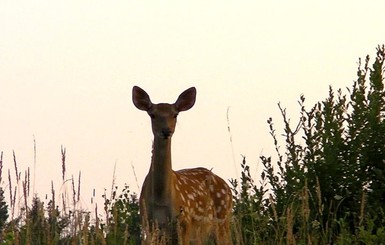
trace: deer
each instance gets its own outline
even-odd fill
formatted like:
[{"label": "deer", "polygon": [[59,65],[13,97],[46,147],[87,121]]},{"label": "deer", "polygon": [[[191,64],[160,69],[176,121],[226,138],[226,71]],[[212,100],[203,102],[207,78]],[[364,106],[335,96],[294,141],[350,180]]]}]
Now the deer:
[{"label": "deer", "polygon": [[154,136],[150,169],[143,183],[139,199],[140,205],[140,213],[142,225],[142,244],[157,244],[161,241],[166,244],[204,244],[208,242],[215,242],[215,244],[232,244],[231,239],[230,225],[232,209],[232,193],[228,184],[221,178],[208,169],[201,167],[180,170],[176,171],[172,170],[171,147],[171,140],[175,130],[178,114],[193,107],[196,99],[196,88],[192,87],[182,92],[174,104],[162,103],[156,104],[152,103],[148,94],[138,86],[134,86],[132,92],[133,102],[137,109],[147,112],[151,119],[152,131]]}]

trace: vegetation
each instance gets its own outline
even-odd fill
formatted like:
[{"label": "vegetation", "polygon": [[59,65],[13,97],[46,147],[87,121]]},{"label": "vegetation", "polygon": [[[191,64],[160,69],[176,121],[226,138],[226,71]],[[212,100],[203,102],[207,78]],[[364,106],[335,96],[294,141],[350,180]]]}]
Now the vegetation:
[{"label": "vegetation", "polygon": [[336,91],[330,88],[328,97],[308,110],[304,107],[305,97],[301,96],[299,102],[301,117],[293,128],[284,108],[279,105],[284,124],[285,149],[281,151],[272,118],[267,120],[277,154],[275,162],[272,157],[260,156],[264,169],[258,185],[252,179],[245,159],[241,165],[243,170],[240,181],[232,180],[235,202],[234,215],[239,227],[234,233],[241,233],[239,240],[243,244],[385,244],[385,108],[384,71],[385,47],[380,45],[377,49],[377,55],[372,67],[369,69],[369,55],[363,65],[360,60],[357,73],[358,79],[348,91],[348,95],[343,94],[341,89]]},{"label": "vegetation", "polygon": [[[304,95],[299,98],[300,119],[293,127],[285,109],[279,105],[284,125],[284,148],[279,144],[280,140],[271,117],[267,121],[277,156],[260,156],[264,169],[257,182],[252,177],[249,165],[244,157],[241,164],[242,170],[240,179],[231,179],[234,200],[233,221],[233,239],[235,244],[385,244],[385,106],[384,73],[385,47],[379,45],[374,63],[370,66],[369,56],[363,61],[359,61],[357,79],[345,94],[341,89],[335,91],[331,86],[327,98],[306,110]],[[126,185],[118,195],[118,186],[113,190],[110,198],[104,195],[104,219],[100,219],[96,208],[96,219],[91,221],[91,212],[78,208],[80,188],[80,175],[77,189],[72,177],[72,200],[58,204],[55,198],[56,194],[52,187],[52,197],[46,204],[35,195],[28,204],[29,190],[29,169],[24,174],[24,180],[17,168],[17,161],[14,155],[16,183],[12,183],[11,173],[8,171],[8,180],[9,198],[5,198],[4,188],[0,186],[0,243],[5,244],[139,244],[140,238],[139,206],[137,197]],[[62,148],[63,182],[65,182],[65,150]],[[0,183],[5,182],[1,179],[3,163],[1,153],[0,158]],[[15,203],[23,198],[24,202]]]}]

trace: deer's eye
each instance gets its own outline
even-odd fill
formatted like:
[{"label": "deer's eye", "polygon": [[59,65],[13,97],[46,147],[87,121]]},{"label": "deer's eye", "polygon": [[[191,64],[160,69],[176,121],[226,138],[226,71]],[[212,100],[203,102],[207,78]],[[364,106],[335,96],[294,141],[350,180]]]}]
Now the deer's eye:
[{"label": "deer's eye", "polygon": [[155,117],[156,116],[152,113],[148,113],[151,118],[154,119]]},{"label": "deer's eye", "polygon": [[177,112],[174,116],[174,118],[177,118],[178,114]]}]

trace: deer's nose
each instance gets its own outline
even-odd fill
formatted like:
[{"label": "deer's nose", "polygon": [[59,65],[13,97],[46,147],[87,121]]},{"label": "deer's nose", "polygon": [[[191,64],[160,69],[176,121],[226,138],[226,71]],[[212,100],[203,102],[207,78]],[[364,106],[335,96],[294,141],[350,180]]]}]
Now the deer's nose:
[{"label": "deer's nose", "polygon": [[163,137],[165,138],[163,139],[166,139],[170,137],[172,133],[170,129],[169,128],[165,128],[161,130],[163,131],[161,132]]}]

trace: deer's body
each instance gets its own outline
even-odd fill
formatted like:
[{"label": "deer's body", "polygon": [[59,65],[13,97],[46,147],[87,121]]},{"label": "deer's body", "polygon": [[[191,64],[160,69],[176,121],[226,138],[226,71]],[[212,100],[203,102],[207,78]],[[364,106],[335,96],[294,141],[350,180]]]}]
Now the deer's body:
[{"label": "deer's body", "polygon": [[225,181],[207,169],[203,168],[184,169],[177,171],[172,171],[171,154],[171,137],[174,132],[178,113],[189,109],[194,105],[196,92],[195,88],[191,88],[182,93],[174,104],[152,104],[146,92],[138,87],[133,87],[133,99],[135,106],[139,109],[147,111],[152,119],[152,127],[154,135],[152,158],[149,172],[144,181],[140,197],[140,210],[142,218],[142,228],[145,232],[144,244],[153,244],[162,240],[170,244],[188,244],[192,242],[196,244],[202,244],[211,239],[215,240],[217,244],[231,244],[230,237],[230,220],[232,205],[232,197],[230,188]]}]

